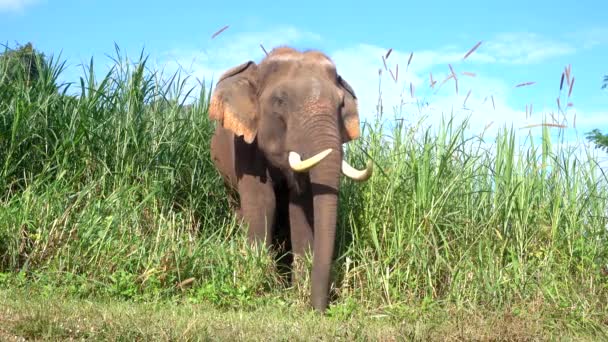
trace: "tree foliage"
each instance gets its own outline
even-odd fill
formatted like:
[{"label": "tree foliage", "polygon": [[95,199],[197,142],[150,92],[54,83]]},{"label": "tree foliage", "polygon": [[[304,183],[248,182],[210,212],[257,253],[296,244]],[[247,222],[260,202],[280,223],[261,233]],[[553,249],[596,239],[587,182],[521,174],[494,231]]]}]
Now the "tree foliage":
[{"label": "tree foliage", "polygon": [[[608,134],[602,134],[600,130],[596,128],[590,132],[586,133],[587,139],[595,144],[596,148],[598,148],[608,153]],[[604,76],[603,84],[601,88],[604,89],[608,87],[608,75]]]},{"label": "tree foliage", "polygon": [[587,135],[587,139],[592,142],[596,145],[596,148],[598,148],[606,152],[608,152],[608,135],[606,134],[602,134],[599,129],[596,128],[586,134]]},{"label": "tree foliage", "polygon": [[30,42],[22,46],[18,46],[13,49],[6,47],[4,53],[0,54],[0,83],[12,83],[20,81],[28,85],[35,83],[40,77],[44,70],[49,68],[44,54],[34,49],[32,43]]}]

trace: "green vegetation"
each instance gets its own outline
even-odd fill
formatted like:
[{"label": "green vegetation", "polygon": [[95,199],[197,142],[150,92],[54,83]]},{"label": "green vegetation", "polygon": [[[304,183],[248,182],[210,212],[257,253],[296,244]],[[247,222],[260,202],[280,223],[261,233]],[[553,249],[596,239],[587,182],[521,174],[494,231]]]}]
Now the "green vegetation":
[{"label": "green vegetation", "polygon": [[[401,315],[398,319],[385,317],[379,314],[370,315],[354,314],[347,319],[338,316],[326,317],[285,306],[261,306],[245,311],[225,310],[202,304],[175,303],[164,301],[132,303],[114,299],[90,301],[64,297],[56,294],[43,294],[39,291],[0,291],[0,340],[10,341],[17,336],[33,339],[58,340],[77,339],[113,341],[151,340],[194,341],[208,340],[283,341],[334,340],[338,341],[389,340],[495,340],[500,339],[523,340],[546,337],[541,324],[542,312],[535,312],[535,304],[530,305],[531,314],[524,315],[478,309],[468,311],[445,307],[441,310],[435,311],[409,307],[409,315]],[[593,334],[575,334],[559,321],[553,328],[559,337],[594,340]]]},{"label": "green vegetation", "polygon": [[593,129],[592,131],[587,133],[586,135],[588,140],[594,143],[595,147],[606,152],[608,152],[608,135],[602,134],[600,130],[598,129]]},{"label": "green vegetation", "polygon": [[[530,303],[527,314],[515,313],[510,309],[503,311],[488,311],[481,308],[465,310],[445,306],[438,310],[409,307],[407,313],[396,317],[387,317],[380,314],[366,315],[360,312],[346,318],[339,316],[326,317],[284,305],[262,305],[247,311],[226,310],[203,304],[178,303],[167,301],[141,302],[128,302],[115,299],[80,300],[48,291],[31,290],[0,290],[0,341],[12,341],[16,336],[40,340],[66,340],[71,339],[86,340],[121,341],[144,340],[199,341],[203,340],[290,341],[329,340],[333,341],[458,340],[523,340],[542,339],[548,336],[542,325],[545,312],[539,311],[538,303]],[[563,339],[598,340],[598,335],[590,331],[577,331],[568,326],[567,320],[556,320],[551,327],[555,336]]]},{"label": "green vegetation", "polygon": [[[542,143],[517,143],[513,129],[503,128],[495,138],[465,135],[466,122],[444,121],[440,127],[409,126],[379,121],[364,125],[361,139],[347,145],[348,160],[362,166],[369,155],[375,162],[375,174],[366,184],[343,180],[340,196],[337,259],[335,266],[335,300],[324,318],[308,313],[308,289],[288,287],[280,275],[271,252],[249,249],[242,228],[230,213],[230,202],[208,154],[213,125],[207,118],[209,88],[193,94],[179,73],[168,77],[147,68],[144,56],[132,64],[116,50],[115,66],[98,81],[92,60],[76,87],[80,95],[71,97],[68,85],[56,85],[64,65],[52,59],[32,83],[18,77],[0,84],[0,303],[0,337],[20,335],[37,338],[99,337],[103,339],[223,337],[227,331],[264,338],[264,327],[272,326],[272,334],[285,330],[296,339],[308,332],[317,336],[351,338],[358,331],[369,338],[426,337],[517,338],[552,334],[608,338],[608,283],[607,178],[590,153],[584,159],[567,145],[553,142],[549,127],[543,127]],[[91,333],[76,329],[82,317]],[[2,58],[0,70],[4,76],[10,64]],[[185,99],[195,97],[193,104],[185,105]],[[338,331],[343,324],[353,331]]]},{"label": "green vegetation", "polygon": [[31,43],[27,43],[26,45],[11,49],[5,46],[5,51],[0,56],[2,60],[2,77],[0,78],[0,82],[19,83],[29,85],[35,83],[40,77],[42,73],[49,71],[49,66],[43,53],[36,51]]},{"label": "green vegetation", "polygon": [[[603,134],[600,130],[596,128],[591,131],[586,133],[586,138],[591,142],[599,149],[605,151],[603,152],[608,152],[608,134]],[[608,85],[608,74],[604,78],[604,82],[601,89],[605,89]]]}]

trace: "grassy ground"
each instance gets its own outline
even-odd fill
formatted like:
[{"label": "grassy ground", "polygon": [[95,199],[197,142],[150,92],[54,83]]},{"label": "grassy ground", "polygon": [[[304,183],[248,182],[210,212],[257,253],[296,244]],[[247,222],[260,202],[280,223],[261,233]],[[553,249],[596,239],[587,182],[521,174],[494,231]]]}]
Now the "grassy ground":
[{"label": "grassy ground", "polygon": [[[69,96],[65,85],[56,84],[63,65],[52,60],[35,81],[7,77],[8,63],[0,64],[0,231],[0,277],[2,334],[55,338],[86,337],[78,317],[87,318],[86,329],[94,329],[94,337],[114,339],[140,337],[221,336],[250,332],[259,337],[268,325],[302,339],[306,333],[326,337],[360,333],[372,338],[389,336],[507,338],[605,335],[608,289],[607,178],[590,152],[583,158],[559,140],[559,132],[542,126],[542,140],[517,140],[512,129],[502,129],[494,137],[467,134],[467,122],[448,120],[434,127],[379,120],[363,126],[362,138],[346,146],[347,157],[353,165],[363,165],[369,156],[375,163],[375,175],[365,184],[342,180],[332,306],[324,319],[307,312],[308,290],[305,285],[287,286],[278,274],[273,253],[249,248],[241,228],[230,213],[226,192],[208,154],[213,124],[207,120],[208,89],[189,94],[182,77],[168,78],[146,67],[144,59],[129,63],[117,54],[115,67],[101,78],[94,76],[92,64],[75,86],[79,96]],[[197,99],[187,107],[180,101],[188,95]]]},{"label": "grassy ground", "polygon": [[5,341],[19,338],[50,340],[84,339],[91,340],[177,340],[181,341],[196,340],[296,341],[311,340],[353,341],[374,340],[392,341],[399,340],[569,340],[600,340],[608,338],[605,331],[597,329],[571,329],[567,318],[568,313],[558,309],[549,313],[540,303],[532,303],[522,310],[482,311],[475,309],[448,309],[423,311],[412,307],[408,316],[356,313],[347,317],[324,317],[297,306],[264,305],[244,311],[236,309],[222,310],[210,305],[172,302],[137,303],[112,299],[85,300],[59,296],[50,297],[24,290],[16,292],[1,290],[0,299],[4,305],[0,309],[0,338]]}]

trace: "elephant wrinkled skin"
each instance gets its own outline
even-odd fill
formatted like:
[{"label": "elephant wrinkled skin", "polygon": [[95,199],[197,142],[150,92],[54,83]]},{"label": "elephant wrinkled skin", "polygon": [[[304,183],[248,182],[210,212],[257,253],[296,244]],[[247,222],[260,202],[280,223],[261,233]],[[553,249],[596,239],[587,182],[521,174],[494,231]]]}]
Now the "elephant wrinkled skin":
[{"label": "elephant wrinkled skin", "polygon": [[280,47],[272,50],[259,64],[249,61],[226,71],[220,78],[212,95],[209,110],[210,118],[219,122],[211,142],[211,156],[226,185],[237,191],[240,202],[239,215],[249,227],[248,236],[251,242],[260,242],[269,247],[280,216],[285,216],[289,228],[292,252],[297,257],[311,250],[313,256],[311,292],[312,307],[322,312],[327,308],[330,278],[330,270],[334,249],[337,213],[339,180],[341,173],[360,182],[368,179],[372,172],[371,161],[363,171],[355,169],[343,160],[342,144],[359,137],[359,119],[356,96],[353,90],[337,72],[333,61],[321,52],[312,50],[303,52],[287,47]]}]

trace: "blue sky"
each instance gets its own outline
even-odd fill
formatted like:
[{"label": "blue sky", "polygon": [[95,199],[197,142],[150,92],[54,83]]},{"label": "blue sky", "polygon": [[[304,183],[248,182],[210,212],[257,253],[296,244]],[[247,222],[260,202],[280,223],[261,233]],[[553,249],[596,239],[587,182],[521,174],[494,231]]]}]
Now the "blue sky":
[{"label": "blue sky", "polygon": [[[471,114],[472,129],[480,130],[492,121],[495,128],[504,122],[518,127],[541,122],[543,113],[556,112],[561,72],[570,64],[575,81],[571,99],[562,94],[562,105],[573,102],[566,115],[569,127],[573,126],[575,112],[577,130],[571,129],[571,134],[581,134],[595,127],[608,131],[608,90],[601,90],[603,76],[608,74],[608,2],[604,1],[453,1],[424,1],[412,2],[390,1],[366,2],[309,0],[305,2],[199,1],[144,2],[104,0],[68,1],[38,0],[0,0],[0,39],[11,46],[29,41],[46,54],[61,54],[69,63],[64,77],[74,80],[81,74],[80,63],[87,62],[93,55],[98,66],[110,61],[105,55],[114,53],[114,42],[135,59],[143,47],[153,62],[170,71],[180,66],[195,77],[215,80],[225,69],[248,60],[259,61],[263,56],[260,43],[268,49],[280,44],[320,49],[335,60],[340,74],[352,85],[360,99],[360,112],[364,119],[374,116],[378,96],[378,69],[383,67],[381,57],[390,48],[394,49],[387,61],[390,69],[399,64],[399,80],[395,83],[385,71],[382,77],[382,96],[386,115],[393,116],[395,106],[404,101],[402,116],[407,118],[421,112],[437,117],[442,113]],[[454,81],[450,80],[437,92],[429,88],[429,72],[439,84],[450,72],[449,63],[458,75],[459,93],[455,93]],[[483,42],[465,61],[462,56],[479,41]],[[213,40],[210,36],[225,25],[231,26]],[[532,117],[526,118],[526,104],[532,104]],[[537,82],[533,85],[515,88],[521,82]],[[415,53],[406,73],[406,67],[410,52]],[[463,102],[469,90],[467,109],[463,109]],[[475,73],[475,78],[462,75],[464,71]],[[409,84],[414,87],[414,98],[410,97]],[[422,110],[415,104],[430,102]],[[494,98],[494,109],[489,96]]]}]

